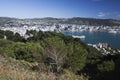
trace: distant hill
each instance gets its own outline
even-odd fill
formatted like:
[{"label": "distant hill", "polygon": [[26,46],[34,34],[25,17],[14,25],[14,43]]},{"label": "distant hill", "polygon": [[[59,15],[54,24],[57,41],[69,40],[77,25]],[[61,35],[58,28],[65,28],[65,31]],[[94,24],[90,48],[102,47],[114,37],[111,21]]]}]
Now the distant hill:
[{"label": "distant hill", "polygon": [[82,18],[77,17],[73,18],[70,18],[65,21],[61,22],[63,23],[74,24],[86,25],[99,26],[101,25],[106,26],[120,26],[120,20],[106,19],[102,19],[88,18]]},{"label": "distant hill", "polygon": [[120,26],[120,20],[108,19],[103,19],[89,18],[82,18],[78,17],[70,18],[54,18],[50,17],[42,18],[35,18],[21,19],[14,18],[4,17],[0,17],[0,26],[4,27],[8,26],[12,26],[10,27],[14,26],[19,27],[25,25],[25,24],[30,25],[36,25],[46,23],[50,24],[53,23],[60,24],[58,23],[65,24],[72,24],[83,25],[98,26],[102,26],[100,25],[105,26]]}]

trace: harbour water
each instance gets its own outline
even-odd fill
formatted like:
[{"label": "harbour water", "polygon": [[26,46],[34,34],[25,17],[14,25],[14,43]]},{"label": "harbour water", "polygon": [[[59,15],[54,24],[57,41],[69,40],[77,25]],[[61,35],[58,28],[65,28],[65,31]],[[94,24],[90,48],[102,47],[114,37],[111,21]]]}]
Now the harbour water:
[{"label": "harbour water", "polygon": [[63,32],[63,34],[68,35],[74,36],[72,35],[77,36],[84,36],[86,37],[81,39],[81,40],[86,43],[88,44],[92,44],[103,43],[107,43],[112,46],[112,47],[120,50],[120,34],[117,34],[105,32],[97,32],[91,31],[93,32],[89,31],[81,31],[77,32]]}]

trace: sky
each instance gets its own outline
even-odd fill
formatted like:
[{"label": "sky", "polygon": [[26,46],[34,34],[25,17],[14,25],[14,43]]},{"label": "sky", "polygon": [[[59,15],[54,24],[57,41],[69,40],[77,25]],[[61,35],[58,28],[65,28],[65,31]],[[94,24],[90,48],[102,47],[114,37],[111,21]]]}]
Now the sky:
[{"label": "sky", "polygon": [[80,17],[91,18],[96,18],[111,19],[120,19],[120,0],[0,0],[0,17],[7,17],[24,18],[41,18],[46,17],[63,18]]}]

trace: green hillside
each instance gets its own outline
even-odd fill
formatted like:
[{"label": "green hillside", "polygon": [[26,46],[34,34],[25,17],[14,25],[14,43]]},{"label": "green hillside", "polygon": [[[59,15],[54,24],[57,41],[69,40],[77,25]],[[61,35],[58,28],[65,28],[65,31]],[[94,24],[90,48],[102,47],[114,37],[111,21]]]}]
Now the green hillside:
[{"label": "green hillside", "polygon": [[[10,31],[0,31],[0,63],[0,71],[3,71],[2,73],[0,72],[0,80],[30,80],[31,77],[31,80],[70,80],[102,80],[118,80],[120,79],[119,75],[120,71],[120,55],[119,53],[114,55],[103,55],[98,51],[94,48],[83,43],[80,39],[74,38],[70,36],[64,36],[63,34],[54,32],[43,32],[41,31],[37,32],[33,30],[29,31],[27,31],[26,35],[34,35],[26,39],[18,34],[14,34]],[[4,36],[1,36],[2,35],[6,34],[7,39],[4,39]],[[19,75],[23,74],[22,75],[22,76]],[[21,71],[24,70],[26,71]],[[53,77],[48,77],[51,76]]]}]

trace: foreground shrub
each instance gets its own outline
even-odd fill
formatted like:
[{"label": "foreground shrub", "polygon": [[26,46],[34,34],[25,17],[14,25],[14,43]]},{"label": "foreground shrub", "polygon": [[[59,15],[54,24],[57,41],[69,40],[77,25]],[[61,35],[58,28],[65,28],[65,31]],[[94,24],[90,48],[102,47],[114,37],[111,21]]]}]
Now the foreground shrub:
[{"label": "foreground shrub", "polygon": [[43,72],[31,71],[30,68],[33,64],[25,61],[16,60],[12,58],[8,59],[2,58],[0,55],[0,80],[88,80],[87,78],[83,76],[79,76],[74,74],[71,72],[67,70],[65,70],[64,74],[60,74],[58,75],[54,73],[50,72],[45,72],[45,71]]}]

